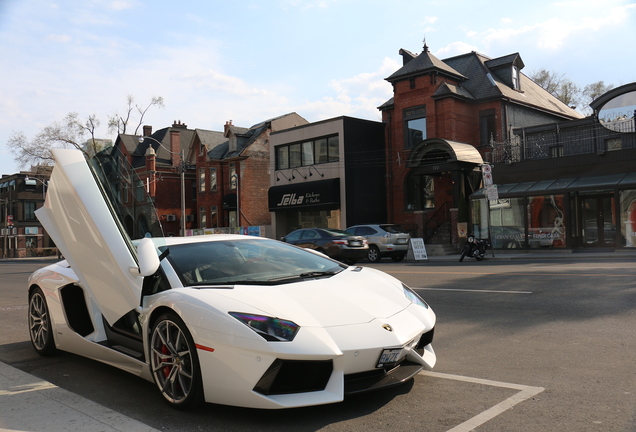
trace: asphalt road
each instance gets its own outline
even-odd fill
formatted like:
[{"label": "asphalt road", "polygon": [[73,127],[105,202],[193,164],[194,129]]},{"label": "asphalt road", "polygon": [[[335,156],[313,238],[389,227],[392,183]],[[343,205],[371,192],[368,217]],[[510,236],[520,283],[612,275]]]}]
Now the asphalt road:
[{"label": "asphalt road", "polygon": [[636,432],[636,268],[633,258],[594,258],[573,254],[571,259],[487,260],[483,262],[434,261],[421,263],[394,263],[390,261],[370,265],[392,274],[418,291],[434,309],[438,318],[434,343],[438,361],[434,373],[421,375],[397,388],[351,397],[341,404],[280,411],[265,411],[210,405],[193,412],[179,412],[166,406],[153,384],[108,366],[67,353],[50,358],[39,357],[30,346],[26,325],[26,277],[48,260],[0,260],[0,361],[34,375],[160,430],[175,431],[437,431],[469,432],[603,431]]}]

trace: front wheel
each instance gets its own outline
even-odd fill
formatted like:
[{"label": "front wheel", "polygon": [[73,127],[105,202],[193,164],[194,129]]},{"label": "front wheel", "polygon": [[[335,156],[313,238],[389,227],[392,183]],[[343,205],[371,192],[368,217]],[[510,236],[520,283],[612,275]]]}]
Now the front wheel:
[{"label": "front wheel", "polygon": [[463,261],[466,254],[466,250],[464,249],[461,254],[459,260],[459,262],[462,262]]},{"label": "front wheel", "polygon": [[160,316],[154,325],[151,333],[150,352],[150,362],[151,370],[154,380],[165,399],[172,407],[180,409],[202,404],[204,399],[200,367],[196,347],[190,334],[182,320],[175,313],[167,313]]},{"label": "front wheel", "polygon": [[38,286],[31,291],[29,296],[28,319],[30,339],[35,350],[39,355],[45,356],[53,354],[56,350],[53,334],[52,324],[45,296],[42,290]]},{"label": "front wheel", "polygon": [[374,245],[370,245],[369,248],[368,254],[368,258],[370,262],[375,263],[379,262],[381,259],[381,255],[378,247]]}]

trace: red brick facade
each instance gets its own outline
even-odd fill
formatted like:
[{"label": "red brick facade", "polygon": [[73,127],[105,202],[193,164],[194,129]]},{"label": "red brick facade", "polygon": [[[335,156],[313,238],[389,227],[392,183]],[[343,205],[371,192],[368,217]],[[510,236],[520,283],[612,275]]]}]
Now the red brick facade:
[{"label": "red brick facade", "polygon": [[[379,108],[386,126],[387,189],[388,221],[408,226],[419,235],[423,235],[423,225],[433,212],[445,205],[456,209],[466,204],[466,198],[477,187],[480,167],[479,156],[488,161],[491,144],[509,139],[508,132],[512,126],[526,126],[551,119],[576,117],[576,113],[543,90],[525,76],[517,83],[512,79],[513,73],[524,67],[518,53],[493,60],[474,52],[442,61],[433,56],[425,45],[422,54],[414,55],[405,50],[399,50],[404,60],[403,67],[387,78],[394,88],[394,97]],[[427,135],[418,142],[408,142],[409,133],[414,134],[407,127],[407,121],[425,118]],[[419,183],[433,177],[434,192],[426,192],[426,200],[418,196],[416,200],[411,195],[424,193]],[[467,149],[466,144],[480,153],[473,153],[468,164],[456,148]],[[444,140],[450,142],[446,150],[427,153],[432,140],[443,147]]]}]

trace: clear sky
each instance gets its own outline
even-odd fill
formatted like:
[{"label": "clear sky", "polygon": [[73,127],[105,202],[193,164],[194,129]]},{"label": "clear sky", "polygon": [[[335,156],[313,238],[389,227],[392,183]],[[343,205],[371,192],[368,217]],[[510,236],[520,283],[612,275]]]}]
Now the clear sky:
[{"label": "clear sky", "polygon": [[519,1],[431,0],[178,0],[0,0],[0,52],[3,63],[0,85],[0,174],[10,174],[29,167],[19,167],[4,145],[13,132],[20,131],[31,139],[45,126],[62,119],[70,112],[77,112],[83,119],[94,113],[102,121],[97,138],[117,138],[106,130],[108,116],[125,108],[127,95],[132,95],[139,104],[146,105],[154,95],[164,97],[165,109],[154,108],[147,114],[145,123],[158,130],[179,120],[190,128],[222,130],[226,121],[232,120],[234,125],[245,127],[294,111],[311,122],[344,115],[380,121],[378,107],[393,95],[386,78],[401,66],[400,48],[421,53],[424,37],[431,52],[441,59],[476,50],[492,58],[518,52],[525,63],[526,76],[542,68],[562,74],[581,87],[600,80],[616,86],[636,81],[636,0]]}]

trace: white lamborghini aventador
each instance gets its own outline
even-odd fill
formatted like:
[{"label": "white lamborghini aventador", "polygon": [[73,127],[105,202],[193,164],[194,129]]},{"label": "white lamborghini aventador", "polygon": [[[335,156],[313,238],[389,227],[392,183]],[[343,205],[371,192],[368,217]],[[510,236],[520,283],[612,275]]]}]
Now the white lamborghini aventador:
[{"label": "white lamborghini aventador", "polygon": [[130,240],[138,222],[151,233],[154,217],[134,214],[143,204],[118,210],[116,194],[108,192],[108,185],[130,180],[116,162],[93,161],[88,164],[80,151],[59,149],[44,206],[35,213],[66,258],[37,271],[28,279],[29,329],[34,349],[44,356],[59,349],[101,361],[155,382],[164,398],[174,407],[185,407],[204,402],[259,408],[284,408],[341,402],[345,395],[402,383],[424,368],[431,369],[437,360],[431,345],[436,318],[432,310],[414,291],[389,275],[370,268],[344,265],[323,255],[274,240],[240,235],[214,235],[187,237],[146,237]]}]

